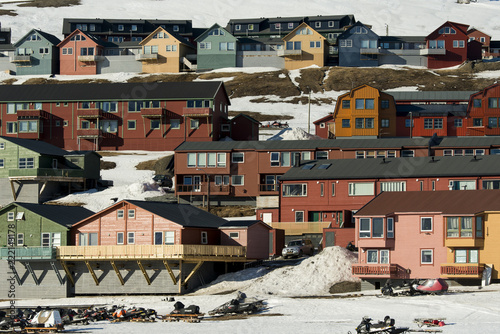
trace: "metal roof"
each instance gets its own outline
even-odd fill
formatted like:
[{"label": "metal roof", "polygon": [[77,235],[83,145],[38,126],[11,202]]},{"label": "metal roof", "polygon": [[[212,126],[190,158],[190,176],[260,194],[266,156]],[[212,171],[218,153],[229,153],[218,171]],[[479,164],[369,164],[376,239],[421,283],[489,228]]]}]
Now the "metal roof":
[{"label": "metal roof", "polygon": [[115,83],[70,84],[19,85],[3,85],[0,90],[0,101],[4,102],[10,102],[27,101],[31,102],[46,101],[98,101],[121,100],[148,100],[163,99],[172,100],[195,99],[209,99],[214,98],[221,87],[224,87],[222,82],[214,81],[216,82],[187,82]]},{"label": "metal roof", "polygon": [[382,91],[385,93],[389,94],[393,96],[396,102],[401,101],[441,101],[458,100],[465,101],[469,100],[470,95],[477,93],[477,91]]},{"label": "metal roof", "polygon": [[426,36],[380,36],[380,41],[383,42],[393,41],[394,42],[425,42],[425,40]]},{"label": "metal roof", "polygon": [[13,206],[17,206],[23,208],[36,214],[68,228],[79,221],[91,216],[95,213],[83,207],[73,206],[51,205],[43,204],[25,203],[19,202],[15,202],[8,205],[1,209],[2,211],[8,210]]},{"label": "metal roof", "polygon": [[394,213],[403,213],[408,212],[423,213],[438,212],[449,215],[460,214],[473,214],[484,211],[500,211],[500,190],[468,190],[458,191],[429,191],[389,192],[383,192],[368,203],[357,212],[355,216],[363,216],[388,215]]},{"label": "metal roof", "polygon": [[123,200],[134,205],[180,225],[186,227],[217,228],[228,222],[224,219],[188,204],[181,204],[149,201]]},{"label": "metal roof", "polygon": [[247,228],[261,222],[269,228],[271,228],[266,224],[264,223],[260,220],[231,220],[219,227],[220,228]]},{"label": "metal roof", "polygon": [[40,154],[54,156],[61,156],[68,155],[68,152],[58,147],[45,142],[36,140],[19,138],[11,137],[0,136],[0,139],[10,142],[14,144],[25,148],[32,151],[36,152]]},{"label": "metal roof", "polygon": [[[281,177],[280,181],[307,180],[364,179],[385,179],[431,177],[461,177],[496,176],[500,176],[500,171],[498,167],[500,164],[500,156],[494,155],[489,156],[431,157],[396,158],[358,159],[314,160],[302,163],[299,167],[292,167]],[[331,164],[329,168],[323,169],[317,168],[323,164]],[[302,169],[306,163],[315,165],[309,169]]]},{"label": "metal roof", "polygon": [[403,105],[396,105],[396,112],[399,114],[407,114],[411,112],[414,116],[423,116],[427,115],[431,116],[446,115],[450,114],[455,115],[466,116],[468,105],[464,104],[420,104],[416,105],[412,104],[407,104]]}]

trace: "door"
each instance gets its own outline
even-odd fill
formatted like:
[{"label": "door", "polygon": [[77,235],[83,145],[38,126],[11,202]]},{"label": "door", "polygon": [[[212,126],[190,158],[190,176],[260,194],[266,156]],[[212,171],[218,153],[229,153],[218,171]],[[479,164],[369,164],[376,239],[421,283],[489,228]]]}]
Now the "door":
[{"label": "door", "polygon": [[312,222],[317,222],[322,221],[322,217],[321,212],[311,211],[309,213],[309,221]]},{"label": "door", "polygon": [[267,186],[266,187],[266,191],[274,191],[275,177],[274,175],[266,175],[265,182]]},{"label": "door", "polygon": [[163,240],[162,241],[163,232],[155,232],[154,235],[155,236],[154,240],[154,244],[157,245],[161,245]]},{"label": "door", "polygon": [[264,223],[272,223],[272,213],[263,213],[263,214],[262,218]]},{"label": "door", "polygon": [[193,177],[193,188],[195,192],[200,192],[201,190],[201,176],[198,175]]}]

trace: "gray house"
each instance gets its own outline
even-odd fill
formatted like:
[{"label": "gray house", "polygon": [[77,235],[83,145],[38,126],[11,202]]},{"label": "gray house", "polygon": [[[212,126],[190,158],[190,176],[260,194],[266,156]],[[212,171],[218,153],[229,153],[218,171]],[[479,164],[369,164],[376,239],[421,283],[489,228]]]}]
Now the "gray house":
[{"label": "gray house", "polygon": [[16,50],[14,55],[10,57],[10,62],[16,64],[16,75],[22,75],[55,74],[59,73],[59,50],[57,46],[61,41],[53,35],[44,32],[40,30],[34,29],[24,36],[15,44]]},{"label": "gray house", "polygon": [[229,31],[217,24],[215,24],[194,40],[197,42],[197,70],[208,70],[231,67],[236,67],[237,38],[230,33]]},{"label": "gray house", "polygon": [[379,44],[379,36],[372,31],[369,27],[358,21],[338,37],[339,66],[350,67],[371,67],[378,66],[378,57],[380,53]]},{"label": "gray house", "polygon": [[8,137],[0,137],[0,205],[15,201],[20,201],[32,203],[40,203],[71,192],[84,190],[96,186],[100,176],[100,155],[94,152],[69,152],[42,141]]}]

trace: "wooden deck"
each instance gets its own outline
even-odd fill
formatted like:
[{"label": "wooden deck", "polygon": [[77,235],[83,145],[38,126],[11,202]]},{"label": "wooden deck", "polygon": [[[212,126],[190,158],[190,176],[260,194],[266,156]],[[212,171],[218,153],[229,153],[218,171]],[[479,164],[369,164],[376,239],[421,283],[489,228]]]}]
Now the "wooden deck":
[{"label": "wooden deck", "polygon": [[110,245],[108,246],[104,245],[102,246],[61,246],[57,248],[57,259],[64,261],[70,260],[75,261],[108,260],[139,260],[150,259],[167,260],[174,259],[186,261],[209,261],[232,262],[242,262],[247,261],[246,256],[246,247],[240,246],[198,245]]}]

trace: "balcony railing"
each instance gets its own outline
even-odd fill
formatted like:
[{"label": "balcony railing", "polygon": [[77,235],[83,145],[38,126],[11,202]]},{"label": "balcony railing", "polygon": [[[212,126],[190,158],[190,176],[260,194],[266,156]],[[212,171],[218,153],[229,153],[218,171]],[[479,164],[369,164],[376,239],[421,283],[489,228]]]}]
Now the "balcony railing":
[{"label": "balcony railing", "polygon": [[279,190],[279,184],[259,184],[259,191],[262,193],[277,193]]},{"label": "balcony railing", "polygon": [[381,49],[375,48],[361,48],[360,50],[360,54],[382,54]]},{"label": "balcony railing", "polygon": [[352,264],[352,273],[353,275],[369,277],[368,276],[382,277],[389,278],[394,277],[398,277],[398,265],[394,264],[388,264],[384,265],[378,264]]},{"label": "balcony railing", "polygon": [[446,49],[442,48],[433,48],[431,49],[427,48],[425,49],[421,49],[420,51],[420,55],[445,55],[446,53]]},{"label": "balcony railing", "polygon": [[441,264],[441,276],[444,277],[467,278],[482,278],[482,273],[484,269],[484,264],[476,263],[447,263],[445,264]]},{"label": "balcony railing", "polygon": [[164,113],[164,109],[162,108],[141,108],[141,116],[148,118],[160,118],[162,117]]},{"label": "balcony railing", "polygon": [[330,220],[326,222],[279,222],[267,223],[274,229],[282,229],[285,231],[285,235],[301,235],[305,233],[323,233],[324,228],[330,227],[331,223]]},{"label": "balcony railing", "polygon": [[225,259],[242,260],[246,258],[246,247],[239,246],[201,245],[110,245],[108,246],[104,245],[102,246],[62,246],[57,248],[57,259],[62,260],[113,260],[120,259],[124,260],[145,259],[190,259],[223,260]]},{"label": "balcony railing", "polygon": [[47,112],[37,109],[25,109],[23,110],[17,110],[17,115],[18,119],[24,119],[43,118],[48,118]]},{"label": "balcony railing", "polygon": [[92,108],[88,109],[77,109],[77,116],[80,118],[93,119],[102,117],[102,110],[98,108]]},{"label": "balcony railing", "polygon": [[282,50],[277,50],[277,53],[278,57],[291,56],[297,56],[302,55],[302,50],[286,50],[280,49]]},{"label": "balcony railing", "polygon": [[84,56],[80,55],[79,57],[78,55],[78,61],[83,62],[99,62],[104,60],[104,56],[98,55],[88,55]]},{"label": "balcony railing", "polygon": [[77,136],[81,138],[95,138],[102,137],[102,131],[101,129],[97,129],[93,128],[95,129],[78,129],[77,132]]},{"label": "balcony railing", "polygon": [[[205,195],[207,195],[207,187],[204,183],[199,185],[177,185],[176,189],[177,193],[197,193]],[[226,195],[230,194],[231,190],[231,186],[229,185],[219,185],[211,184],[210,187],[210,194],[213,195]]]},{"label": "balcony railing", "polygon": [[157,60],[158,58],[158,54],[141,54],[143,53],[135,55],[135,59],[139,61],[150,61]]},{"label": "balcony railing", "polygon": [[56,259],[56,248],[48,247],[2,247],[0,250],[0,259],[7,260],[37,260]]},{"label": "balcony railing", "polygon": [[194,117],[210,116],[212,113],[212,108],[189,108],[185,107],[184,109],[183,107],[183,116]]},{"label": "balcony railing", "polygon": [[11,63],[23,63],[30,62],[31,60],[31,56],[29,55],[13,55],[12,57],[11,55],[9,59]]},{"label": "balcony railing", "polygon": [[20,169],[9,169],[9,178],[22,177],[76,177],[80,178],[84,176],[84,170],[78,169],[62,169],[40,168],[24,168]]}]

